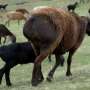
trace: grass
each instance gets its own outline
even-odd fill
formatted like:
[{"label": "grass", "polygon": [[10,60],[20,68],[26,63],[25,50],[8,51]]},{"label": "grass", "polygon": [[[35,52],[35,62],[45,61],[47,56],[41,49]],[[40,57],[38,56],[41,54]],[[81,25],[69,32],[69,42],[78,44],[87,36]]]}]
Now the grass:
[{"label": "grass", "polygon": [[[90,37],[88,37],[87,34],[81,46],[77,51],[73,57],[72,66],[72,70],[73,76],[71,78],[67,78],[65,75],[66,71],[66,61],[65,59],[65,63],[64,67],[59,67],[55,73],[53,81],[50,83],[45,80],[41,84],[36,87],[32,87],[31,84],[31,78],[32,74],[33,64],[22,65],[18,65],[14,68],[12,69],[11,74],[11,80],[13,84],[13,86],[8,88],[5,84],[5,79],[3,76],[3,80],[1,85],[0,86],[0,90],[90,90],[90,57]],[[31,0],[0,0],[0,2],[4,3],[8,3],[9,5],[7,9],[8,10],[15,10],[16,8],[23,7],[29,10],[30,11],[33,7],[41,5],[47,5],[57,7],[65,7],[67,4],[72,3],[73,3],[74,0],[35,0],[37,1]],[[23,23],[18,26],[17,22],[10,22],[12,23],[9,28],[17,37],[17,42],[21,42],[26,41],[26,40],[23,35],[22,31],[23,27]],[[42,69],[45,79],[50,69],[53,65],[55,61],[54,59],[55,59],[53,55],[52,58],[53,59],[51,63],[49,63],[47,57],[46,60],[42,63],[43,65]],[[89,3],[81,4],[76,8],[76,12],[80,15],[88,15],[87,11],[90,5],[90,1]],[[24,1],[29,2],[22,5],[16,5],[14,4],[18,2]],[[4,64],[4,63],[1,59],[0,62],[0,69]],[[68,54],[66,54],[65,57],[67,59]],[[1,21],[0,23],[2,23]]]}]

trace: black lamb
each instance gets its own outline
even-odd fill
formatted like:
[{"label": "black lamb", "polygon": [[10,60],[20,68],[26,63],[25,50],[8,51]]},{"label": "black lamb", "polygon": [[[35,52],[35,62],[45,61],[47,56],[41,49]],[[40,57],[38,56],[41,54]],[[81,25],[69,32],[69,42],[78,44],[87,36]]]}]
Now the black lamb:
[{"label": "black lamb", "polygon": [[78,4],[78,2],[73,3],[75,4],[69,4],[67,7],[69,12],[70,11],[72,10],[74,12],[75,9]]},{"label": "black lamb", "polygon": [[4,73],[5,73],[6,84],[9,86],[11,86],[11,83],[9,75],[10,73],[10,69],[17,65],[17,64],[21,64],[34,63],[34,61],[36,57],[36,56],[32,47],[30,43],[28,42],[24,42],[26,43],[16,43],[4,46],[1,46],[0,49],[0,56],[5,63],[4,67],[1,69],[0,70],[0,84],[2,82],[2,78]]},{"label": "black lamb", "polygon": [[[25,42],[21,43],[15,43],[3,46],[0,47],[0,55],[1,59],[5,62],[4,68],[3,66],[0,70],[0,85],[2,81],[2,78],[5,72],[6,85],[8,86],[11,86],[10,76],[10,72],[11,68],[12,68],[18,64],[21,64],[34,63],[34,61],[36,57],[35,50],[33,48],[31,43],[29,42]],[[39,80],[43,80],[44,79],[42,75],[39,77]],[[62,65],[64,62],[65,61],[56,60],[61,62],[59,63]],[[55,59],[61,59],[59,57]],[[42,73],[41,71],[40,74]]]}]

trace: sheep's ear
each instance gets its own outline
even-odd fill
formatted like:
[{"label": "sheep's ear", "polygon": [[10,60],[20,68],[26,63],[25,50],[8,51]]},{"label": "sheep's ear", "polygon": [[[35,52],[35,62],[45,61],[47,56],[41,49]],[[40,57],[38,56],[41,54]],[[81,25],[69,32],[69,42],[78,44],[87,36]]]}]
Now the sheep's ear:
[{"label": "sheep's ear", "polygon": [[90,35],[90,19],[88,19],[86,30],[86,32],[88,35],[89,37]]}]

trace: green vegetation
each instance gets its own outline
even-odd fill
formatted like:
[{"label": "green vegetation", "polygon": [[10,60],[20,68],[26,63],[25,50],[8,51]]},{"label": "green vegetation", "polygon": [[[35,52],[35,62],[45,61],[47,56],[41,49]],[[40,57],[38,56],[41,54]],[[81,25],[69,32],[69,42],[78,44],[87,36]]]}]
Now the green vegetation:
[{"label": "green vegetation", "polygon": [[[90,90],[90,49],[90,37],[88,37],[87,34],[81,46],[78,50],[73,57],[72,66],[72,71],[73,75],[71,79],[69,79],[65,76],[66,68],[66,61],[65,59],[65,63],[64,67],[59,67],[56,72],[54,76],[54,80],[50,83],[45,80],[40,85],[36,87],[32,87],[31,84],[31,80],[33,64],[21,65],[23,66],[19,65],[12,69],[11,74],[11,80],[13,84],[13,86],[8,88],[5,83],[5,79],[3,76],[3,81],[1,85],[0,86],[0,90]],[[1,3],[7,3],[10,5],[7,8],[7,10],[15,10],[17,8],[21,8],[19,7],[25,8],[30,11],[33,7],[43,5],[47,6],[45,5],[56,7],[64,8],[70,3],[72,3],[76,0],[0,0]],[[26,40],[23,35],[22,31],[24,22],[21,22],[20,26],[18,26],[17,22],[12,21],[9,28],[17,37],[17,42],[19,42],[26,41]],[[76,8],[76,12],[80,15],[88,15],[88,8],[90,8],[90,2],[88,3],[82,3]],[[53,59],[51,63],[49,63],[47,57],[46,60],[42,63],[43,65],[43,72],[45,79],[48,73],[48,72],[53,65],[55,61],[54,59],[55,59],[53,55],[52,58]],[[29,2],[22,5],[16,5],[17,2],[24,2],[22,1]],[[0,62],[0,69],[4,64],[1,59]],[[67,59],[67,55],[65,55],[66,60]],[[0,23],[2,23],[1,21],[0,19]]]}]

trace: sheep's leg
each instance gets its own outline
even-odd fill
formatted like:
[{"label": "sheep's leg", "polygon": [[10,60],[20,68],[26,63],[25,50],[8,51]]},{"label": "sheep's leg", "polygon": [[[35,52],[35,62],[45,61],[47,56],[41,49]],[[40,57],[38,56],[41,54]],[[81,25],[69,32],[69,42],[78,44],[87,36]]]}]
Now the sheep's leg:
[{"label": "sheep's leg", "polygon": [[50,81],[52,81],[53,76],[55,72],[59,65],[63,66],[64,62],[64,57],[61,55],[57,55],[56,53],[55,58],[56,56],[56,62],[54,66],[50,71],[48,74],[47,80]]},{"label": "sheep's leg", "polygon": [[39,70],[40,71],[39,74],[38,81],[41,82],[44,80],[43,73],[42,75],[42,70],[40,69],[42,69],[40,65]]},{"label": "sheep's leg", "polygon": [[1,36],[0,38],[0,45],[1,43]]},{"label": "sheep's leg", "polygon": [[9,19],[7,23],[8,25],[9,27],[10,25],[10,21]]},{"label": "sheep's leg", "polygon": [[71,67],[72,57],[77,49],[80,45],[80,43],[78,43],[75,45],[76,46],[72,48],[69,52],[69,53],[67,61],[67,69],[66,76],[71,76],[72,75],[71,71]]},{"label": "sheep's leg", "polygon": [[20,21],[18,19],[18,25],[20,25]]},{"label": "sheep's leg", "polygon": [[41,70],[40,66],[41,68],[41,63],[43,59],[47,56],[48,56],[48,52],[44,52],[40,53],[39,57],[38,55],[35,61],[32,75],[32,81],[31,82],[33,86],[35,86],[39,84],[40,82],[38,79],[40,76],[39,77]]},{"label": "sheep's leg", "polygon": [[8,27],[10,24],[10,20],[7,20],[5,23],[6,26],[8,23]]},{"label": "sheep's leg", "polygon": [[72,57],[73,53],[69,52],[69,55],[67,61],[67,69],[66,76],[71,76],[72,74],[70,69],[71,67]]}]

